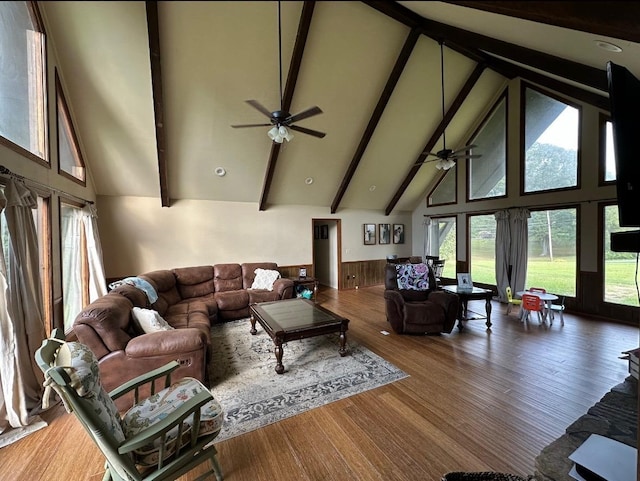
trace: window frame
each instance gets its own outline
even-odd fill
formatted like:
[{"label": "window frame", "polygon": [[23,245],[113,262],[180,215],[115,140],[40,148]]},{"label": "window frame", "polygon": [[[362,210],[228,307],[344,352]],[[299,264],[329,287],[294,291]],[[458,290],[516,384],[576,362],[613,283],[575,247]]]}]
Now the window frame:
[{"label": "window frame", "polygon": [[504,165],[505,171],[505,193],[501,195],[496,196],[471,199],[471,161],[474,159],[469,159],[466,163],[466,202],[489,201],[508,197],[509,189],[508,181],[509,175],[508,149],[509,129],[509,100],[508,89],[504,89],[478,127],[469,138],[465,145],[470,145],[479,134],[496,112],[503,99],[505,103],[505,132],[504,130],[505,153]]},{"label": "window frame", "polygon": [[[521,197],[546,193],[576,190],[581,190],[582,146],[583,114],[582,106],[555,93],[521,80],[520,93],[520,119],[519,123],[520,133],[520,190],[519,194]],[[578,109],[578,131],[576,160],[577,164],[576,169],[576,185],[574,186],[546,189],[529,192],[525,192],[525,180],[526,172],[525,168],[526,158],[525,145],[526,123],[526,90],[527,88],[574,108]]]},{"label": "window frame", "polygon": [[607,122],[612,123],[611,116],[600,112],[598,121],[599,143],[598,175],[598,186],[616,185],[616,179],[610,180],[606,180],[607,135]]},{"label": "window frame", "polygon": [[[55,69],[56,103],[57,150],[58,164],[58,174],[86,187],[86,166],[78,140],[73,122],[70,113],[60,78],[57,69]],[[61,152],[60,145],[60,136],[65,134],[69,142],[72,157],[77,167],[81,167],[83,173],[82,177],[78,177],[62,168]]]},{"label": "window frame", "polygon": [[[434,186],[428,193],[426,197],[426,204],[427,208],[432,207],[438,206],[455,205],[458,201],[458,197],[457,193],[458,189],[458,174],[459,170],[457,164],[454,167],[441,173]],[[451,174],[452,171],[454,171],[454,177],[453,181],[454,185],[454,200],[450,202],[435,203],[431,203],[430,201],[433,194],[440,186],[444,181],[447,176]]]},{"label": "window frame", "polygon": [[42,40],[40,56],[41,60],[37,74],[36,90],[40,93],[36,99],[37,103],[38,116],[35,120],[30,117],[30,121],[38,123],[38,129],[41,130],[41,136],[38,140],[43,151],[43,158],[0,134],[0,144],[25,157],[45,167],[51,168],[50,159],[50,146],[49,125],[48,92],[47,39],[43,20],[36,1],[30,0],[24,2],[32,22],[35,30],[42,35]]}]

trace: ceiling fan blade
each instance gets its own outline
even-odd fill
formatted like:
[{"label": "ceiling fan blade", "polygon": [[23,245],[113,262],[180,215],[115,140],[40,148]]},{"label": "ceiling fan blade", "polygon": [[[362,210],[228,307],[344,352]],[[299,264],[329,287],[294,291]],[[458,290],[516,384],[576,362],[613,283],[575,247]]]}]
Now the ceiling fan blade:
[{"label": "ceiling fan blade", "polygon": [[252,106],[266,116],[270,118],[272,117],[272,113],[256,100],[246,100],[245,102]]},{"label": "ceiling fan blade", "polygon": [[471,154],[469,155],[454,155],[449,157],[449,159],[453,160],[472,159],[478,158],[482,157],[482,154]]},{"label": "ceiling fan blade", "polygon": [[290,124],[310,117],[316,115],[323,113],[323,111],[319,107],[315,106],[308,109],[293,115],[292,115],[285,119],[284,124]]},{"label": "ceiling fan blade", "polygon": [[293,130],[310,135],[320,138],[324,138],[326,135],[326,133],[321,132],[314,130],[306,128],[293,125],[289,125],[288,127]]},{"label": "ceiling fan blade", "polygon": [[413,165],[419,165],[431,162],[435,162],[441,159],[438,158],[434,158],[436,159],[427,159],[420,161],[417,162]]},{"label": "ceiling fan blade", "polygon": [[438,157],[437,153],[429,152],[423,152],[422,155],[424,155]]},{"label": "ceiling fan blade", "polygon": [[231,125],[232,128],[237,128],[256,127],[263,127],[270,126],[273,124],[269,123],[267,124],[251,124],[235,125]]},{"label": "ceiling fan blade", "polygon": [[454,155],[460,152],[462,152],[470,150],[478,146],[474,144],[472,144],[467,146],[466,146],[451,152],[451,155]]}]

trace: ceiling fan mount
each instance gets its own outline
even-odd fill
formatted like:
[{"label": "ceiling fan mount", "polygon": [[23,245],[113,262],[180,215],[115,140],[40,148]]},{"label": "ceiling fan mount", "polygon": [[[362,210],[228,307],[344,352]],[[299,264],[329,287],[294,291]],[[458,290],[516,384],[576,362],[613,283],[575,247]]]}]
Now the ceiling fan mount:
[{"label": "ceiling fan mount", "polygon": [[[443,140],[443,148],[437,152],[423,152],[428,157],[415,163],[418,165],[431,162],[436,162],[435,166],[439,169],[446,170],[450,169],[455,165],[457,160],[466,159],[472,159],[481,157],[481,154],[471,154],[469,151],[477,146],[473,144],[465,146],[456,150],[446,148],[446,130],[443,128],[442,136]],[[444,40],[439,40],[440,49],[441,71],[441,97],[442,117],[444,121],[445,114],[444,71]],[[428,156],[435,157],[429,160]]]},{"label": "ceiling fan mount", "polygon": [[278,1],[278,47],[279,69],[280,97],[280,110],[270,111],[256,100],[247,100],[245,101],[270,119],[270,123],[254,124],[230,125],[234,128],[259,127],[275,126],[268,131],[268,135],[275,143],[281,143],[285,140],[290,141],[294,136],[287,130],[289,129],[320,138],[325,137],[325,133],[292,124],[298,121],[323,113],[319,107],[315,106],[293,115],[283,108],[282,66],[281,14],[281,8],[280,1]]}]

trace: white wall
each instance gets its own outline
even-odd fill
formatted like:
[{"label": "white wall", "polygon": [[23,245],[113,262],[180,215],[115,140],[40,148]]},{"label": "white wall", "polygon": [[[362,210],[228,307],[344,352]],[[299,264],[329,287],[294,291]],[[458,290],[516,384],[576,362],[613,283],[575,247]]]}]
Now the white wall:
[{"label": "white wall", "polygon": [[[168,207],[162,207],[159,198],[98,196],[98,223],[103,246],[106,277],[117,277],[168,268],[231,262],[248,262],[273,261],[281,265],[311,264],[313,247],[312,218],[342,219],[342,262],[385,258],[392,251],[401,256],[411,256],[411,213],[404,213],[387,216],[379,212],[359,210],[345,210],[333,215],[327,213],[327,208],[304,206],[275,206],[259,212],[257,204],[192,200],[180,200]],[[402,245],[363,245],[363,223],[405,223],[406,243]]]}]

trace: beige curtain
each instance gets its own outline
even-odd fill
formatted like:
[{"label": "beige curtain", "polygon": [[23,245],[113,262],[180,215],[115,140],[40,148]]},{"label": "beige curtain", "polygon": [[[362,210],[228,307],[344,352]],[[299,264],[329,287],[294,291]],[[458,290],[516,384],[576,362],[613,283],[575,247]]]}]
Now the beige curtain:
[{"label": "beige curtain", "polygon": [[35,363],[34,355],[45,336],[42,296],[39,275],[39,254],[37,236],[32,209],[37,208],[37,196],[22,184],[10,180],[0,197],[0,212],[4,211],[5,226],[1,226],[9,238],[9,243],[0,243],[0,448],[46,425],[35,413],[39,410],[43,389],[42,385],[43,375]]},{"label": "beige curtain", "polygon": [[83,208],[82,213],[87,249],[87,253],[89,268],[89,298],[90,302],[107,293],[107,288],[104,270],[102,250],[98,231],[97,220],[97,210],[94,205],[88,205]]}]

